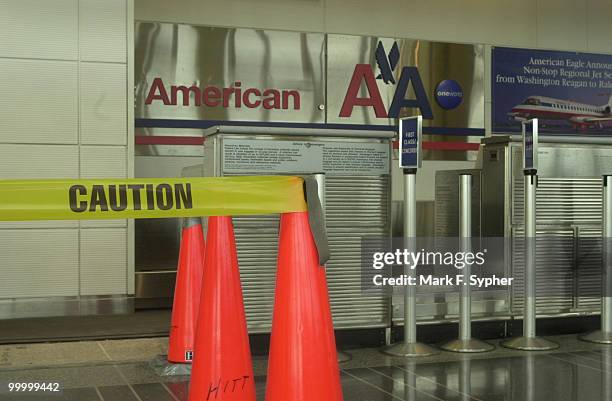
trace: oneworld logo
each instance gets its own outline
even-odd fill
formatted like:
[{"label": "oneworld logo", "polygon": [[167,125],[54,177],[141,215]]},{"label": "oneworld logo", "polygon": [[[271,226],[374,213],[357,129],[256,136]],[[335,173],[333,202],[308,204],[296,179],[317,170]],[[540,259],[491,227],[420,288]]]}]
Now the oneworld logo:
[{"label": "oneworld logo", "polygon": [[463,97],[463,92],[461,87],[457,81],[448,79],[442,81],[437,85],[435,93],[435,97],[438,104],[443,108],[447,110],[453,109],[457,107],[461,104]]}]

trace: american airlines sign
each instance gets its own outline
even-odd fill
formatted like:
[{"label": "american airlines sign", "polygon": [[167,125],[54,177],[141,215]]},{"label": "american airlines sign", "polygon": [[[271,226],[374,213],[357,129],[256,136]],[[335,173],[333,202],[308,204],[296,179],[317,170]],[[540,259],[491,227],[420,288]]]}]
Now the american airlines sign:
[{"label": "american airlines sign", "polygon": [[[363,38],[344,35],[328,36],[328,77],[327,98],[328,122],[376,125],[395,125],[400,117],[421,115],[429,132],[431,127],[440,128],[440,132],[452,132],[443,128],[454,128],[458,134],[463,127],[484,132],[484,47],[479,45],[454,44],[405,39]],[[348,48],[354,49],[355,53],[349,55]]]},{"label": "american airlines sign", "polygon": [[420,114],[426,121],[426,127],[447,127],[484,128],[484,65],[483,46],[361,36],[196,26],[176,24],[137,22],[135,56],[135,115],[137,125],[148,126],[172,126],[174,119],[179,127],[206,126],[206,122],[217,123],[222,121],[268,123],[395,125],[399,117]]},{"label": "american airlines sign", "polygon": [[259,108],[267,109],[300,110],[300,93],[296,90],[283,90],[270,88],[264,89],[249,87],[243,89],[240,80],[228,87],[220,87],[213,85],[202,87],[194,85],[174,85],[166,86],[161,77],[155,77],[149,89],[145,101],[145,106],[157,101],[164,105],[208,107]]},{"label": "american airlines sign", "polygon": [[[401,108],[417,108],[424,119],[433,119],[434,115],[417,66],[404,66],[401,71],[397,85],[393,73],[397,65],[400,55],[397,42],[394,43],[388,55],[386,54],[383,43],[379,41],[375,54],[376,62],[380,73],[375,79],[373,70],[370,64],[360,64],[356,65],[345,97],[339,115],[341,117],[350,117],[355,106],[372,107],[377,118],[399,118]],[[438,84],[435,94],[435,99],[442,108],[449,110],[459,106],[463,97],[463,93],[458,83],[453,80],[443,80]],[[385,108],[380,92],[376,83],[376,79],[381,79],[386,84],[396,84],[395,92],[388,111]],[[366,86],[369,97],[358,97],[362,83]],[[414,98],[406,98],[410,88],[415,94]],[[447,90],[450,85],[455,91]]]}]

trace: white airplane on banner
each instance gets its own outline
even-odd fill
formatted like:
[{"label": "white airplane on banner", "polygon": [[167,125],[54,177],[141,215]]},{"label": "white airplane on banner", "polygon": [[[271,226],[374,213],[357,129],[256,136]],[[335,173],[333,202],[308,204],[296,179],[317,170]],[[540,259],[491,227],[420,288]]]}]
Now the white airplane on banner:
[{"label": "white airplane on banner", "polygon": [[577,129],[585,130],[590,127],[596,127],[603,128],[603,122],[612,120],[611,110],[612,106],[612,94],[607,104],[599,106],[595,105],[541,96],[530,96],[520,104],[514,106],[508,114],[510,118],[518,121],[522,121],[534,118],[546,120],[564,120],[569,122]]}]

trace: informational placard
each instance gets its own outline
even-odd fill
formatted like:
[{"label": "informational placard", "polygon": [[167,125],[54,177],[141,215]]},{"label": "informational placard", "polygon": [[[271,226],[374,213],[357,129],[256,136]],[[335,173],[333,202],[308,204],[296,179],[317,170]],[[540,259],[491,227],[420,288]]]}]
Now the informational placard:
[{"label": "informational placard", "polygon": [[538,135],[538,119],[532,119],[522,123],[523,149],[523,170],[537,170]]},{"label": "informational placard", "polygon": [[422,127],[422,116],[417,116],[415,117],[409,117],[400,119],[399,124],[399,167],[406,169],[421,168]]},{"label": "informational placard", "polygon": [[492,52],[491,84],[492,90],[492,131],[499,134],[516,133],[521,132],[521,122],[535,118],[540,119],[539,132],[544,135],[608,136],[612,135],[612,55],[495,47]]},{"label": "informational placard", "polygon": [[290,140],[239,139],[223,138],[223,171],[227,173],[248,174],[254,173],[289,174],[301,174],[324,173],[331,175],[381,175],[390,173],[389,165],[390,147],[389,143],[371,142],[296,141]]}]

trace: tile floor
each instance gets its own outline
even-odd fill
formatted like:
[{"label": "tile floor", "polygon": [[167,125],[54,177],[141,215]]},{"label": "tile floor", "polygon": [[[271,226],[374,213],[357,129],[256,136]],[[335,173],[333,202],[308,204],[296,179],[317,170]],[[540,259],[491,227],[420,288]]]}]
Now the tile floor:
[{"label": "tile floor", "polygon": [[[577,341],[575,336],[560,336],[553,339],[561,343],[561,349],[549,352],[521,352],[498,348],[490,353],[466,355],[441,352],[438,356],[407,360],[385,356],[375,349],[351,350],[352,360],[341,365],[341,375],[345,401],[437,400],[514,401],[612,401],[612,346],[607,347]],[[188,376],[159,376],[153,362],[166,352],[167,338],[147,338],[127,340],[91,341],[62,343],[6,345],[0,347],[0,385],[6,386],[6,382],[57,381],[64,387],[63,392],[57,396],[41,395],[19,395],[0,392],[1,401],[183,401],[187,399]],[[254,357],[254,363],[258,400],[264,400],[266,358]]]}]

